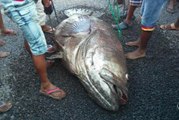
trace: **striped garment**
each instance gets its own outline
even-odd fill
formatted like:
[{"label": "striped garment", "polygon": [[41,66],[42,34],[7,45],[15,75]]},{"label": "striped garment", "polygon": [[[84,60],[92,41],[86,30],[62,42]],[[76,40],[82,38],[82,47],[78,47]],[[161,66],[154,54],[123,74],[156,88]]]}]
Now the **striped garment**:
[{"label": "striped garment", "polygon": [[143,0],[130,0],[130,5],[135,6],[141,6]]},{"label": "striped garment", "polygon": [[152,31],[156,28],[153,26],[149,27],[142,25],[141,28],[143,31]]}]

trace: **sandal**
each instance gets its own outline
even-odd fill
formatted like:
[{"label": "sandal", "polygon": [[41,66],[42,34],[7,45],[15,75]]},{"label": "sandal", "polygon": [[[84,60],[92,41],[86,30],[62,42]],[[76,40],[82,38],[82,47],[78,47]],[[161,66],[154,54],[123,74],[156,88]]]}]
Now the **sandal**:
[{"label": "sandal", "polygon": [[6,102],[0,101],[0,114],[1,112],[5,112],[11,109],[9,108],[12,108],[12,104],[10,102]]},{"label": "sandal", "polygon": [[10,55],[10,52],[4,52],[0,51],[0,58],[2,58],[6,57]]},{"label": "sandal", "polygon": [[174,23],[166,25],[160,25],[160,28],[164,30],[179,30],[179,28],[176,28]]},{"label": "sandal", "polygon": [[[40,93],[44,95],[52,98],[58,100],[60,100],[66,96],[66,93],[61,89],[57,87],[56,88],[48,90],[43,90],[45,91],[41,90],[40,89]],[[57,92],[61,94],[58,96],[54,96],[56,95],[52,93],[57,93]]]},{"label": "sandal", "polygon": [[118,29],[123,30],[127,29],[131,27],[132,26],[124,22],[120,22],[122,23],[116,25],[112,25],[113,28],[117,30]]}]

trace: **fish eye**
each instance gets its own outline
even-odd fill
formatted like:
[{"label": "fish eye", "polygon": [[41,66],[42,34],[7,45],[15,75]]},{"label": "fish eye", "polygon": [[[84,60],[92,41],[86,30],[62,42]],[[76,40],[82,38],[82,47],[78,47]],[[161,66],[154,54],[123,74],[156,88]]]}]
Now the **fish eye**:
[{"label": "fish eye", "polygon": [[126,74],[126,76],[125,76],[128,81],[128,76],[130,75]]}]

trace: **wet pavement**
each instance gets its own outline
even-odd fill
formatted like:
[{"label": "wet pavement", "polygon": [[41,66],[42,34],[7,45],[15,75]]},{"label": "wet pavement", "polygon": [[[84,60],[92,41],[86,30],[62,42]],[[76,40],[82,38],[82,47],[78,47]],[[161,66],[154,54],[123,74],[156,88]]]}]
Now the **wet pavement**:
[{"label": "wet pavement", "polygon": [[[49,77],[52,82],[63,89],[67,92],[67,97],[61,101],[57,101],[39,94],[39,78],[34,70],[32,61],[29,55],[23,47],[23,38],[22,33],[16,25],[8,18],[4,15],[5,25],[9,28],[11,28],[17,31],[17,36],[0,36],[0,39],[6,40],[6,45],[0,48],[3,51],[10,51],[11,55],[6,58],[0,60],[0,99],[12,101],[14,107],[9,111],[0,115],[0,120],[179,120],[179,111],[177,107],[179,103],[179,31],[168,31],[157,28],[149,42],[147,50],[147,56],[144,58],[136,60],[127,60],[127,65],[129,73],[129,101],[127,105],[121,106],[119,111],[115,112],[106,111],[99,106],[90,98],[77,78],[69,73],[61,63],[60,61],[56,61],[55,66],[48,70]],[[140,25],[135,22],[135,24],[131,29],[123,31],[120,39],[126,53],[135,49],[123,45],[128,41],[136,40],[140,33]],[[174,22],[179,15],[179,7],[174,14],[169,14],[164,9],[159,21],[157,25]],[[111,19],[110,16],[104,16],[100,18],[110,23]],[[58,7],[59,3],[55,0],[58,11],[61,7]],[[62,21],[65,17],[59,15],[60,21]],[[46,35],[48,42],[50,41],[50,37]],[[53,26],[57,24],[54,19]]]}]

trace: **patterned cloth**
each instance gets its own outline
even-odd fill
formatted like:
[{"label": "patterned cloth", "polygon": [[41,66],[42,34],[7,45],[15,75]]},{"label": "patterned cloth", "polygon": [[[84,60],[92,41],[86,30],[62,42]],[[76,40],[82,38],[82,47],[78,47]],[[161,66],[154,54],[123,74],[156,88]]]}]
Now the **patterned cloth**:
[{"label": "patterned cloth", "polygon": [[130,0],[130,5],[135,6],[141,6],[143,0]]},{"label": "patterned cloth", "polygon": [[37,4],[36,2],[37,15],[38,19],[37,17],[37,22],[42,26],[46,24],[46,15],[44,11],[44,6],[42,4],[41,0],[38,0]]},{"label": "patterned cloth", "polygon": [[18,7],[25,5],[32,2],[34,0],[0,0],[1,4],[3,5],[4,9],[6,9],[13,6]]},{"label": "patterned cloth", "polygon": [[[37,22],[37,14],[36,7],[34,1],[30,0],[1,0],[3,6],[5,10],[5,14],[15,22],[19,26],[22,31],[25,38],[27,40],[30,47],[31,51],[33,55],[40,55],[44,54],[47,50],[47,45],[45,37],[40,26]],[[19,4],[16,3],[19,2]]]}]

